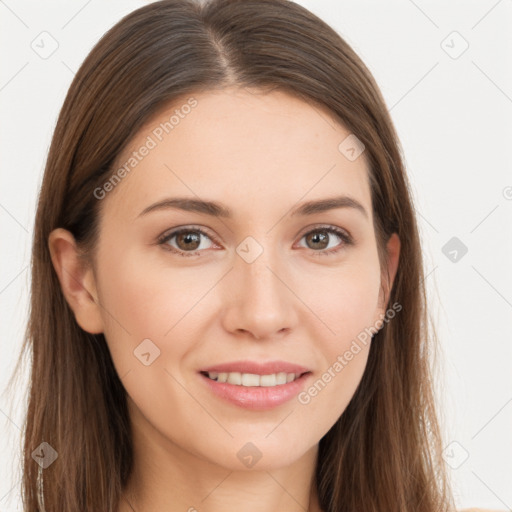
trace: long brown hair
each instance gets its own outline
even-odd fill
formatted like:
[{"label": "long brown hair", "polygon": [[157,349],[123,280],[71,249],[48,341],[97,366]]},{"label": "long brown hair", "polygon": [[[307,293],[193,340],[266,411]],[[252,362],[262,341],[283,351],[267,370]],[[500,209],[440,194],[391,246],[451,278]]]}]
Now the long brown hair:
[{"label": "long brown hair", "polygon": [[48,238],[51,231],[60,226],[72,232],[85,254],[92,252],[98,239],[98,219],[101,203],[92,192],[112,176],[114,161],[143,124],[177,97],[234,85],[264,91],[281,90],[325,108],[364,144],[368,164],[375,231],[382,268],[386,265],[385,243],[394,232],[401,238],[400,262],[388,302],[402,304],[402,310],[373,337],[365,373],[351,401],[337,422],[320,441],[316,477],[320,505],[325,512],[354,511],[377,512],[434,512],[452,510],[453,502],[441,454],[441,432],[435,409],[431,360],[437,343],[427,310],[421,249],[410,186],[405,172],[400,145],[386,105],[372,75],[350,46],[329,26],[303,7],[286,0],[162,0],[133,11],[108,31],[88,55],[73,80],[60,113],[51,144],[38,201],[33,240],[30,316],[16,373],[24,353],[31,351],[30,387],[24,429],[22,496],[25,512],[39,511],[36,482],[39,467],[30,454],[44,441],[56,450],[59,458],[44,471],[44,501],[47,512],[82,512],[115,511],[132,467],[132,444],[125,390],[115,370],[103,334],[90,334],[81,329],[64,297],[50,258]]}]

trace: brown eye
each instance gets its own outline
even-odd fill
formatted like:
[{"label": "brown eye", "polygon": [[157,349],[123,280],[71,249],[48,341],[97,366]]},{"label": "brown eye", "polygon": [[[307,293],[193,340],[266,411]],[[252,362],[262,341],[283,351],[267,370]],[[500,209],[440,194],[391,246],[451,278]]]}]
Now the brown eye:
[{"label": "brown eye", "polygon": [[328,244],[329,240],[329,236],[325,230],[323,231],[319,231],[313,232],[305,236],[307,241],[312,244],[312,248],[317,249],[324,249]]},{"label": "brown eye", "polygon": [[201,235],[194,232],[184,232],[174,236],[176,237],[176,243],[179,249],[184,250],[195,250],[199,247],[200,243],[200,239]]},{"label": "brown eye", "polygon": [[[353,245],[353,240],[350,235],[343,230],[334,226],[329,226],[327,227],[321,227],[308,232],[302,237],[306,239],[306,242],[308,248],[312,249],[315,255],[329,255],[334,254],[348,246]],[[334,235],[343,242],[342,243],[334,246],[334,248],[326,249]]]},{"label": "brown eye", "polygon": [[[206,247],[201,247],[202,237],[204,237],[209,240],[213,239],[204,231],[202,229],[189,227],[176,230],[164,235],[158,240],[159,244],[165,246],[166,249],[183,256],[193,256],[198,254]],[[170,243],[175,239],[174,244]]]}]

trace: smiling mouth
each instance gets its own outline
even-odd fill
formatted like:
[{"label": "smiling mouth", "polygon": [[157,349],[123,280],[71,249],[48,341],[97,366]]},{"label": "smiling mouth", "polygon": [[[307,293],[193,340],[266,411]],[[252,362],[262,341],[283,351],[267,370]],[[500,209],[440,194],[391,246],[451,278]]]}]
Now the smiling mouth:
[{"label": "smiling mouth", "polygon": [[260,375],[258,374],[234,372],[210,372],[202,371],[201,374],[216,382],[230,384],[238,386],[251,387],[274,387],[283,385],[294,381],[298,379],[302,376],[312,372],[296,373],[291,373],[281,372],[277,373]]}]

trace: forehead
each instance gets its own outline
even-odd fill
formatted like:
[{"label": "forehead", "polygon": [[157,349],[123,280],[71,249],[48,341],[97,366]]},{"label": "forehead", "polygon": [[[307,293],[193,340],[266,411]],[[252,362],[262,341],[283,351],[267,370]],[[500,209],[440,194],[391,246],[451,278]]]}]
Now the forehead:
[{"label": "forehead", "polygon": [[292,205],[297,202],[347,193],[371,209],[367,164],[363,154],[354,160],[349,160],[338,146],[352,134],[325,109],[280,91],[263,94],[241,89],[228,89],[182,96],[162,109],[143,126],[116,160],[113,171],[124,168],[123,178],[109,197],[109,202],[123,201],[117,205],[125,210],[123,214],[133,220],[147,204],[171,196],[186,196],[216,200],[229,205],[236,215],[254,214],[253,208]]}]

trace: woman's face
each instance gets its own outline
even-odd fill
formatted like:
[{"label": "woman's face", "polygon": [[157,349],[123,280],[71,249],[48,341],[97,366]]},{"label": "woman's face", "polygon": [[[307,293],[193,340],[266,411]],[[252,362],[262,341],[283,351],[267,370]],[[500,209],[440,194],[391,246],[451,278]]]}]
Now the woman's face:
[{"label": "woman's face", "polygon": [[[368,171],[364,157],[350,139],[339,145],[351,134],[322,110],[278,91],[260,96],[241,89],[188,95],[145,125],[116,162],[115,172],[126,163],[118,178],[95,192],[102,207],[99,242],[95,261],[94,292],[101,307],[96,310],[118,373],[128,393],[131,416],[137,430],[155,434],[162,446],[176,446],[188,453],[232,470],[247,467],[270,468],[288,465],[312,449],[343,413],[362,377],[370,347],[368,329],[380,326],[387,307],[380,299],[381,277],[373,223]],[[305,203],[348,196],[360,207],[301,208]],[[229,383],[216,382],[201,372],[224,364]],[[390,243],[392,280],[396,269],[399,242],[394,235]],[[308,371],[297,381],[279,385],[282,379]],[[257,377],[284,372],[285,377]],[[202,202],[216,202],[215,208]],[[218,215],[228,209],[231,215]]]}]

